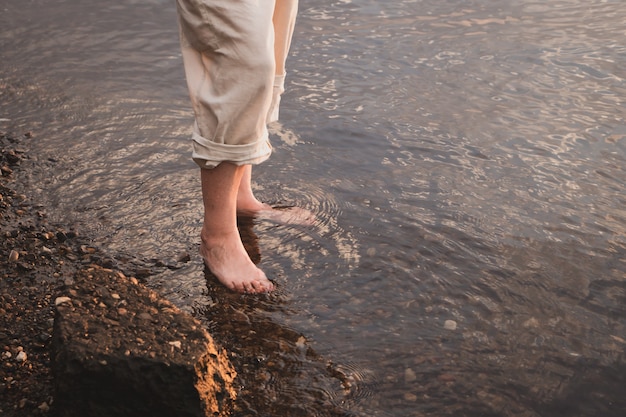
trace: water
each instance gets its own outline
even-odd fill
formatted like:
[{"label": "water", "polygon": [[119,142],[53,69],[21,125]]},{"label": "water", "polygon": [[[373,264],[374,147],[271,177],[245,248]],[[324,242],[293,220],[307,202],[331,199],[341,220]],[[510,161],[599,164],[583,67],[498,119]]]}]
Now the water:
[{"label": "water", "polygon": [[[242,386],[236,415],[313,416],[622,416],[626,411],[626,256],[626,11],[621,1],[599,0],[386,1],[378,0],[302,0],[280,125],[272,127],[275,155],[255,170],[255,190],[263,200],[276,204],[297,204],[314,212],[319,219],[313,227],[282,226],[262,219],[242,224],[244,239],[279,288],[276,294],[258,298],[229,294],[205,276],[197,251],[201,209],[197,170],[189,158],[190,110],[182,71],[173,3],[165,0],[81,1],[5,0],[0,8],[0,129],[34,134],[23,142],[34,162],[25,176],[29,194],[44,201],[53,220],[76,226],[129,271],[149,271],[148,284],[203,321],[234,357]],[[189,263],[177,261],[185,251],[193,256]]]}]

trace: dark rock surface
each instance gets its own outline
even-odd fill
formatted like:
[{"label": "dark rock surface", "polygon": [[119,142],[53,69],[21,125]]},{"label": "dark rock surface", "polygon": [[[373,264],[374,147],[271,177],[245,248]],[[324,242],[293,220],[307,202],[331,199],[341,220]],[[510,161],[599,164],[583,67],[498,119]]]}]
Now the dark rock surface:
[{"label": "dark rock surface", "polygon": [[63,417],[94,416],[153,416],[202,417],[208,415],[224,415],[230,412],[235,395],[231,385],[235,374],[224,353],[217,348],[208,334],[197,321],[137,282],[107,269],[95,267],[77,273],[73,285],[65,286],[55,301],[57,312],[55,320],[52,345],[52,360],[55,379],[55,404]]}]

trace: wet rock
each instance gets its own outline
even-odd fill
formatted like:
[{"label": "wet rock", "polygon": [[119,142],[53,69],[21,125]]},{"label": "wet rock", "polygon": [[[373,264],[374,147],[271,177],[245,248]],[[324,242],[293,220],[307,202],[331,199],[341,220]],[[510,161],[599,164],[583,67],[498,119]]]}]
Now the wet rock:
[{"label": "wet rock", "polygon": [[[54,407],[59,417],[97,416],[136,417],[195,416],[199,417],[229,415],[236,394],[231,384],[236,374],[223,351],[216,346],[210,336],[197,321],[143,286],[132,283],[130,279],[102,269],[95,269],[76,276],[74,285],[62,291],[72,294],[72,303],[63,302],[57,305],[52,344],[53,369],[55,376],[55,396]],[[122,309],[93,302],[107,294],[115,294],[129,303]]]}]

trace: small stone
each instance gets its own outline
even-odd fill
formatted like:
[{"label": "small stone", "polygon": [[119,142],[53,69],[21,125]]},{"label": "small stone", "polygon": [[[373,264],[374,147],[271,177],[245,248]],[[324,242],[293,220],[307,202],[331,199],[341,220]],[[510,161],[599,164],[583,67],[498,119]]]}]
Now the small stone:
[{"label": "small stone", "polygon": [[304,336],[300,336],[296,342],[296,346],[300,349],[302,349],[306,348],[306,340]]},{"label": "small stone", "polygon": [[111,293],[111,298],[116,299],[114,300],[119,300],[121,298],[119,294],[115,293],[113,293],[112,295]]},{"label": "small stone", "polygon": [[405,371],[405,376],[404,374],[405,380],[405,382],[409,383],[413,382],[417,379],[417,375],[416,374],[411,368],[407,368]]},{"label": "small stone", "polygon": [[444,324],[444,329],[453,331],[456,330],[457,326],[457,322],[453,320],[446,320]]},{"label": "small stone", "polygon": [[84,254],[92,254],[96,253],[96,249],[92,247],[90,247],[86,245],[81,245],[80,248],[81,253]]},{"label": "small stone", "polygon": [[412,393],[405,393],[404,395],[404,399],[407,401],[413,402],[417,401],[418,398],[417,395],[416,395]]},{"label": "small stone", "polygon": [[454,382],[456,379],[454,375],[450,374],[440,374],[437,379],[442,382]]},{"label": "small stone", "polygon": [[2,175],[7,176],[11,175],[13,171],[8,166],[4,165],[5,166],[0,167],[0,172],[1,170]]},{"label": "small stone", "polygon": [[15,250],[11,250],[11,251],[9,255],[9,262],[17,262],[17,261],[19,258],[19,252]]},{"label": "small stone", "polygon": [[27,360],[27,356],[26,352],[22,351],[21,351],[17,354],[16,359],[19,362],[24,362]]},{"label": "small stone", "polygon": [[58,306],[65,303],[69,303],[71,302],[71,298],[63,296],[59,297],[58,296],[55,300],[55,306]]},{"label": "small stone", "polygon": [[44,402],[38,406],[38,409],[42,412],[46,413],[49,412],[50,408],[50,406],[46,403],[48,402]]},{"label": "small stone", "polygon": [[144,312],[138,315],[138,319],[139,318],[143,320],[152,320],[152,316],[148,313]]},{"label": "small stone", "polygon": [[170,345],[178,349],[181,349],[182,345],[180,341],[173,341],[168,343],[170,344]]},{"label": "small stone", "polygon": [[528,328],[538,328],[539,326],[539,322],[536,318],[532,317],[531,318],[527,320],[523,323],[523,327]]}]

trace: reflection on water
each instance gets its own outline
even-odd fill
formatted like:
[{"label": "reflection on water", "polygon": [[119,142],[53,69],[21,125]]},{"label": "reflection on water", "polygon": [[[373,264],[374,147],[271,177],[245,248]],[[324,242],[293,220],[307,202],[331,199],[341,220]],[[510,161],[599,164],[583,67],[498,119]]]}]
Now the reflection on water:
[{"label": "reflection on water", "polygon": [[241,392],[237,415],[402,416],[623,416],[626,408],[624,401],[626,326],[626,10],[618,0],[491,1],[382,0],[302,0],[281,124],[271,127],[275,153],[268,163],[255,168],[256,194],[273,205],[299,205],[315,213],[318,221],[310,227],[277,224],[266,218],[242,223],[242,234],[280,290],[269,297],[243,297],[226,293],[206,276],[197,252],[201,207],[198,175],[189,158],[190,113],[179,54],[173,5],[164,0],[140,0],[110,3],[64,1],[62,6],[31,0],[28,8],[16,0],[1,5],[0,130],[33,131],[34,138],[24,143],[34,161],[26,176],[30,193],[40,196],[58,221],[74,223],[119,260],[120,267],[151,272],[148,283],[202,320],[229,350],[239,369]]}]

